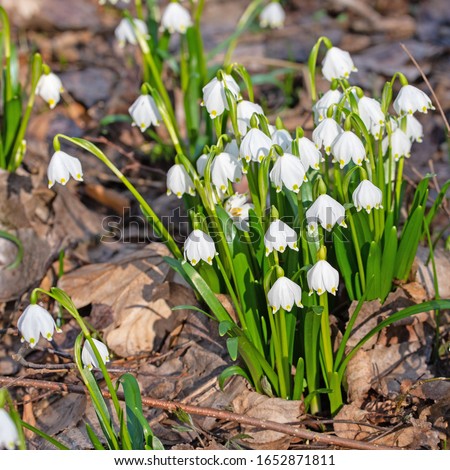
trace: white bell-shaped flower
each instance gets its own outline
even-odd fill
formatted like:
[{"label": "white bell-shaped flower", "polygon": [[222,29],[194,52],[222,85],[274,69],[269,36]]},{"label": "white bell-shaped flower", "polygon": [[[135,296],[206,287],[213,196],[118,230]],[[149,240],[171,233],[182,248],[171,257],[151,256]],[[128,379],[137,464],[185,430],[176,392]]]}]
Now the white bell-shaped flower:
[{"label": "white bell-shaped flower", "polygon": [[140,95],[130,107],[128,111],[133,120],[133,126],[137,126],[143,132],[152,125],[158,126],[161,121],[161,116],[157,107],[155,101],[151,95]]},{"label": "white bell-shaped flower", "polygon": [[363,96],[365,97],[360,98],[358,102],[358,112],[367,129],[376,139],[380,139],[382,134],[382,130],[385,125],[385,116],[382,111],[380,103],[375,99]]},{"label": "white bell-shaped flower", "polygon": [[15,424],[13,420],[4,408],[0,408],[0,449],[5,449],[12,450],[19,445],[19,436],[18,431]]},{"label": "white bell-shaped flower", "polygon": [[272,1],[265,6],[261,12],[259,18],[259,23],[262,28],[269,27],[274,29],[283,27],[285,19],[285,13],[282,7],[278,1]]},{"label": "white bell-shaped flower", "polygon": [[337,89],[335,90],[330,90],[325,93],[312,107],[314,118],[315,124],[320,122],[327,117],[327,112],[330,106],[339,103],[342,97],[342,93]]},{"label": "white bell-shaped flower", "polygon": [[240,158],[245,160],[247,162],[253,161],[257,162],[261,162],[269,153],[273,142],[271,138],[267,136],[264,132],[256,128],[251,128],[247,133],[243,139],[241,143],[239,152]]},{"label": "white bell-shaped flower", "polygon": [[229,182],[236,183],[240,181],[242,177],[242,168],[240,162],[232,155],[226,152],[222,152],[214,158],[211,167],[211,181],[218,191],[224,193],[227,191]]},{"label": "white bell-shaped flower", "polygon": [[48,181],[48,187],[50,188],[57,182],[63,185],[67,183],[71,176],[78,181],[83,181],[83,173],[81,163],[79,159],[75,157],[73,157],[62,151],[56,151],[51,158],[47,171]]},{"label": "white bell-shaped flower", "polygon": [[351,131],[345,131],[338,135],[332,145],[333,162],[338,162],[341,168],[348,164],[351,158],[356,165],[361,166],[366,157],[366,153],[364,145],[360,139]]},{"label": "white bell-shaped flower", "polygon": [[59,77],[54,73],[50,72],[51,73],[41,75],[36,86],[36,90],[35,91],[37,95],[44,99],[44,101],[48,103],[50,109],[53,109],[60,100],[60,96],[64,89],[61,81]]},{"label": "white bell-shaped flower", "polygon": [[342,205],[327,194],[321,194],[306,212],[306,218],[309,232],[314,234],[317,230],[317,224],[319,223],[326,231],[331,231],[337,222],[341,227],[346,227],[345,218],[345,209]]},{"label": "white bell-shaped flower", "polygon": [[293,306],[303,307],[301,300],[302,300],[302,291],[300,286],[289,279],[285,276],[278,278],[269,291],[267,295],[269,304],[272,309],[273,313],[275,313],[281,308],[289,312],[291,311]]},{"label": "white bell-shaped flower", "polygon": [[319,296],[326,292],[336,295],[339,283],[339,272],[334,268],[325,260],[319,260],[307,273],[307,282],[310,290],[309,295],[312,295],[315,290]]},{"label": "white bell-shaped flower", "polygon": [[225,87],[228,89],[236,100],[240,97],[240,90],[238,85],[231,75],[223,74],[223,80],[220,80],[215,76],[208,84],[203,87],[203,103],[211,117],[213,119],[222,114],[225,109],[229,110],[225,91]]},{"label": "white bell-shaped flower", "polygon": [[297,157],[289,153],[284,153],[283,155],[278,157],[269,175],[270,180],[276,186],[276,192],[281,192],[283,185],[289,190],[298,193],[303,182],[307,180],[305,169],[299,157]]},{"label": "white bell-shaped flower", "polygon": [[213,239],[206,233],[198,229],[197,229],[189,234],[184,244],[184,257],[194,266],[201,260],[202,260],[211,265],[214,257],[217,253],[215,247]]},{"label": "white bell-shaped flower", "polygon": [[302,137],[297,139],[297,143],[301,162],[306,169],[310,168],[316,170],[320,170],[320,163],[324,160],[322,155],[320,151],[312,141],[306,137]]},{"label": "white bell-shaped flower", "polygon": [[411,85],[404,85],[400,90],[393,104],[394,108],[398,115],[405,114],[412,114],[418,111],[423,113],[427,113],[429,109],[435,109],[428,95],[418,88]]},{"label": "white bell-shaped flower", "polygon": [[236,193],[229,198],[228,198],[224,205],[224,208],[237,227],[241,230],[245,231],[249,230],[248,222],[249,214],[249,210],[254,208],[253,204],[247,202],[247,194],[242,194]]},{"label": "white bell-shaped flower", "polygon": [[[132,24],[128,18],[123,18],[118,25],[115,30],[115,36],[117,40],[120,47],[124,47],[126,43],[133,45],[137,45],[137,40],[135,32]],[[142,34],[144,37],[148,37],[148,29],[146,23],[140,19],[134,18],[132,21],[138,32]]]},{"label": "white bell-shaped flower", "polygon": [[204,177],[204,174],[209,156],[210,155],[204,154],[203,154],[199,156],[196,162],[196,165],[197,171],[200,177]]},{"label": "white bell-shaped flower", "polygon": [[293,139],[289,132],[285,129],[278,129],[272,133],[271,137],[273,144],[279,145],[285,152],[291,152]]},{"label": "white bell-shaped flower", "polygon": [[22,336],[22,342],[25,341],[29,343],[30,347],[34,348],[39,340],[40,335],[49,341],[52,340],[54,332],[60,332],[61,330],[57,327],[53,318],[47,310],[36,304],[32,304],[27,307],[19,318],[17,326]]},{"label": "white bell-shaped flower", "polygon": [[390,145],[391,150],[391,154],[396,162],[403,157],[409,158],[411,150],[412,143],[406,134],[400,128],[396,128],[392,133],[389,140],[389,136],[385,137],[382,142],[382,150],[385,155]]},{"label": "white bell-shaped flower", "polygon": [[169,3],[164,12],[161,19],[161,29],[167,31],[172,34],[176,32],[179,33],[184,34],[189,27],[193,25],[190,13],[188,10],[177,2]]},{"label": "white bell-shaped flower", "polygon": [[[91,345],[86,339],[82,349],[81,357],[83,365],[90,369],[95,368],[99,369],[100,365]],[[100,355],[103,365],[110,361],[109,351],[106,345],[100,341],[92,337],[92,339]]]},{"label": "white bell-shaped flower", "polygon": [[363,209],[370,213],[372,209],[378,209],[383,208],[382,203],[383,195],[381,190],[371,182],[368,180],[363,180],[357,187],[354,191],[352,195],[353,203],[359,213]]},{"label": "white bell-shaped flower", "polygon": [[294,230],[281,220],[276,220],[271,223],[264,236],[265,251],[267,257],[274,250],[283,253],[287,246],[295,251],[298,251],[298,235]]},{"label": "white bell-shaped flower", "polygon": [[423,136],[424,134],[422,125],[415,116],[408,114],[406,117],[406,128],[405,132],[409,139],[413,142],[415,141],[421,143],[423,140]]},{"label": "white bell-shaped flower", "polygon": [[331,151],[332,144],[339,134],[343,133],[343,130],[336,121],[332,118],[326,118],[322,120],[314,130],[312,135],[312,139],[316,145],[318,149],[324,148],[325,153],[329,155]]},{"label": "white bell-shaped flower", "polygon": [[264,115],[263,109],[257,104],[250,101],[245,100],[241,100],[237,105],[237,120],[239,133],[243,136],[246,134],[248,129],[251,128],[250,121],[254,113]]},{"label": "white bell-shaped flower", "polygon": [[191,179],[184,166],[180,164],[174,164],[169,170],[167,174],[167,178],[166,182],[167,186],[167,195],[174,193],[180,199],[185,193],[191,195],[191,196],[195,195],[195,187]]},{"label": "white bell-shaped flower", "polygon": [[322,72],[325,78],[330,82],[335,79],[346,79],[349,77],[350,73],[357,70],[349,53],[337,47],[331,47],[327,52],[322,63]]}]

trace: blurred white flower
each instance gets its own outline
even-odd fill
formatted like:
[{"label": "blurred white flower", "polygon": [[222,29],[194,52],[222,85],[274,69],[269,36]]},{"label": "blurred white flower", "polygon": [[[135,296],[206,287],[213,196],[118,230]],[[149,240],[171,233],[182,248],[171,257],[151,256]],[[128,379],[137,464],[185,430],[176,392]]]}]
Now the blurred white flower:
[{"label": "blurred white flower", "polygon": [[51,73],[41,75],[36,86],[36,94],[44,99],[48,104],[52,110],[60,100],[60,96],[64,89],[61,81],[59,77],[54,73],[50,72]]},{"label": "blurred white flower", "polygon": [[359,115],[364,123],[367,129],[376,139],[380,139],[382,134],[382,129],[385,125],[385,116],[382,111],[380,103],[375,99],[363,96],[358,102],[358,109]]},{"label": "blurred white flower", "polygon": [[320,122],[327,117],[327,112],[330,106],[335,105],[333,104],[338,104],[342,97],[342,93],[337,89],[335,90],[329,90],[314,104],[312,108],[314,116],[314,120],[316,124]]},{"label": "blurred white flower", "polygon": [[339,282],[339,272],[334,268],[325,260],[319,260],[307,273],[307,278],[308,286],[310,290],[309,295],[312,295],[315,290],[319,296],[326,292],[336,295]]},{"label": "blurred white flower", "polygon": [[249,210],[254,208],[253,204],[247,202],[247,194],[242,194],[236,193],[229,198],[228,198],[224,205],[224,208],[237,227],[241,230],[245,231],[249,230],[248,222],[249,214]]},{"label": "blurred white flower", "polygon": [[283,155],[278,157],[269,175],[271,182],[276,186],[276,192],[281,192],[283,184],[288,190],[298,193],[303,182],[307,181],[306,172],[300,158],[289,153],[284,153]]},{"label": "blurred white flower", "polygon": [[[81,357],[83,365],[89,369],[101,367],[99,363],[92,347],[89,342],[85,339],[82,350]],[[100,355],[103,364],[106,364],[110,359],[108,348],[100,341],[92,337],[92,339]]]},{"label": "blurred white flower", "polygon": [[67,183],[71,176],[78,181],[83,181],[83,173],[81,163],[79,159],[75,157],[73,157],[62,151],[56,151],[51,158],[47,171],[48,181],[48,187],[50,188],[57,182],[63,185]]},{"label": "blurred white flower", "polygon": [[254,113],[264,115],[263,109],[258,104],[245,100],[241,100],[237,105],[237,120],[239,132],[243,136],[247,133],[247,129],[251,128],[250,121]]},{"label": "blurred white flower", "polygon": [[188,27],[192,26],[192,21],[190,13],[188,10],[177,2],[170,2],[167,6],[162,16],[161,21],[161,29],[169,31],[172,34],[176,32],[183,34],[185,33]]},{"label": "blurred white flower", "polygon": [[235,157],[237,159],[241,158],[240,157],[239,154],[239,150],[236,139],[233,139],[231,142],[227,143],[227,144],[224,149],[224,152],[228,153]]},{"label": "blurred white flower", "polygon": [[264,7],[260,14],[259,21],[262,28],[269,27],[274,29],[283,27],[285,19],[285,13],[282,7],[278,1],[272,1]]},{"label": "blurred white flower", "polygon": [[361,211],[363,209],[370,213],[372,209],[378,209],[383,208],[382,204],[382,200],[383,196],[381,190],[371,182],[368,180],[363,180],[357,187],[354,191],[352,195],[352,199],[357,211]]},{"label": "blurred white flower", "polygon": [[247,133],[243,139],[241,143],[239,152],[240,158],[245,160],[247,162],[251,161],[260,162],[268,155],[273,144],[272,139],[263,132],[256,128],[251,128]]},{"label": "blurred white flower", "polygon": [[211,265],[214,257],[217,253],[215,247],[213,239],[203,231],[197,229],[189,234],[184,244],[184,256],[194,267],[201,259]]},{"label": "blurred white flower", "polygon": [[393,104],[395,110],[399,115],[404,114],[412,114],[417,111],[427,113],[429,109],[434,110],[431,100],[426,93],[416,87],[409,85],[404,85],[400,90]]},{"label": "blurred white flower", "polygon": [[350,158],[356,165],[361,166],[366,157],[366,153],[364,145],[360,139],[351,131],[344,131],[336,137],[332,144],[332,153],[334,158],[333,161],[339,163],[341,169],[350,162]]},{"label": "blurred white flower", "polygon": [[317,230],[317,224],[319,223],[326,230],[330,232],[337,222],[341,227],[346,227],[345,218],[345,209],[342,205],[327,194],[321,194],[314,202],[306,212],[306,218],[309,232],[314,234]]},{"label": "blurred white flower", "polygon": [[279,145],[283,150],[284,151],[291,152],[293,139],[289,132],[285,129],[278,129],[273,132],[271,136],[273,144]]},{"label": "blurred white flower", "polygon": [[40,335],[49,341],[53,339],[54,332],[61,332],[61,330],[57,327],[53,318],[47,310],[36,304],[30,304],[23,312],[18,321],[17,327],[22,336],[22,342],[25,341],[29,343],[30,347],[34,348],[39,340]]},{"label": "blurred white flower", "polygon": [[19,435],[15,424],[13,420],[4,408],[0,408],[0,449],[7,449],[11,450],[19,445]]},{"label": "blurred white flower", "polygon": [[[126,43],[133,45],[137,45],[137,40],[135,32],[132,24],[128,18],[123,18],[118,25],[115,30],[115,36],[117,40],[120,47],[124,47]],[[136,28],[143,36],[148,37],[148,29],[146,23],[138,18],[135,18],[132,20]]]},{"label": "blurred white flower", "polygon": [[130,107],[128,111],[133,120],[133,126],[137,126],[143,132],[152,125],[158,126],[161,120],[161,116],[154,100],[152,96],[148,95],[140,95]]},{"label": "blurred white flower", "polygon": [[327,52],[322,63],[322,72],[325,78],[330,82],[335,79],[346,79],[349,77],[350,73],[357,70],[349,53],[337,47],[331,47]]},{"label": "blurred white flower", "polygon": [[316,145],[318,149],[324,148],[324,150],[327,155],[330,154],[332,144],[338,135],[344,131],[333,118],[326,118],[322,120],[314,130],[312,135],[312,139]]},{"label": "blurred white flower", "polygon": [[312,141],[306,137],[302,137],[297,139],[297,143],[299,151],[300,159],[306,169],[313,168],[311,169],[320,170],[320,163],[324,160],[322,155],[320,151]]},{"label": "blurred white flower", "polygon": [[274,250],[283,253],[287,246],[295,251],[298,251],[298,235],[294,230],[281,220],[276,220],[271,223],[264,236],[264,241],[266,256],[268,256]]},{"label": "blurred white flower", "polygon": [[211,117],[213,119],[222,114],[225,109],[229,110],[225,91],[225,87],[230,91],[233,97],[237,100],[240,95],[240,90],[238,85],[231,75],[223,74],[223,80],[220,80],[215,76],[208,84],[203,87],[203,103]]},{"label": "blurred white flower", "polygon": [[167,179],[166,183],[167,187],[167,195],[174,193],[179,199],[186,193],[192,196],[195,195],[195,187],[191,179],[184,166],[180,164],[174,164],[169,170],[167,174]]},{"label": "blurred white flower", "polygon": [[242,168],[240,163],[233,155],[223,152],[214,157],[211,167],[211,180],[213,184],[220,192],[224,193],[227,191],[229,182],[236,183],[240,181],[242,177]]},{"label": "blurred white flower", "polygon": [[389,140],[389,136],[385,137],[382,142],[382,151],[384,155],[387,152],[390,145],[392,156],[396,162],[402,157],[409,158],[411,149],[412,143],[406,134],[400,128],[396,128],[392,133]]},{"label": "blurred white flower", "polygon": [[278,278],[269,291],[267,295],[269,304],[272,309],[273,313],[275,313],[281,308],[289,312],[292,310],[293,305],[297,305],[299,307],[303,307],[301,300],[302,300],[302,291],[300,286],[289,279],[285,276]]}]

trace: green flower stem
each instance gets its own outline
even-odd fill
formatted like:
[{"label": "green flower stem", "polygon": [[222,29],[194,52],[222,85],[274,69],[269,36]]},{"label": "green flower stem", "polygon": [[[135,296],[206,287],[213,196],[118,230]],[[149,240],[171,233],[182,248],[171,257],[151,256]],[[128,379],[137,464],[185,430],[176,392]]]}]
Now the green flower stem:
[{"label": "green flower stem", "polygon": [[3,55],[5,64],[4,69],[5,88],[4,95],[6,102],[10,101],[13,97],[13,93],[11,81],[11,73],[10,69],[11,51],[10,26],[9,19],[6,10],[0,6],[0,18],[3,25],[3,32],[2,36],[3,46]]},{"label": "green flower stem", "polygon": [[349,221],[352,238],[354,246],[355,255],[356,255],[361,284],[362,292],[364,292],[366,287],[364,266],[361,255],[361,251],[360,247],[357,233],[355,225],[352,214],[350,210],[347,210],[347,220]]},{"label": "green flower stem", "polygon": [[[19,149],[22,144],[34,104],[37,84],[42,74],[42,59],[40,54],[36,53],[33,58],[31,73],[31,89],[24,115],[22,117],[20,126],[16,136],[14,145],[10,156],[10,160],[8,166],[8,171],[14,171],[21,165],[21,159],[16,159],[16,156],[20,153]],[[22,152],[21,158],[23,158],[23,154]]]},{"label": "green flower stem", "polygon": [[145,21],[144,16],[142,2],[142,0],[135,0],[135,6],[136,10],[137,18],[143,21]]},{"label": "green flower stem", "polygon": [[279,377],[280,397],[287,399],[288,397],[288,393],[286,384],[286,380],[282,349],[280,340],[280,336],[278,331],[274,317],[277,313],[272,313],[269,307],[268,312],[269,321],[272,333],[272,339],[274,347],[276,367]]},{"label": "green flower stem", "polygon": [[281,347],[282,358],[283,368],[283,373],[286,383],[285,382],[287,397],[285,398],[292,398],[291,393],[291,368],[289,362],[289,350],[287,333],[286,326],[286,314],[284,309],[280,308],[276,315],[277,327],[279,335],[280,335],[279,340]]},{"label": "green flower stem", "polygon": [[308,61],[308,66],[310,82],[310,92],[313,103],[317,100],[316,83],[316,72],[317,60],[320,47],[323,41],[328,50],[332,47],[331,41],[327,37],[323,36],[318,39],[311,52]]},{"label": "green flower stem", "polygon": [[54,141],[59,142],[59,138],[62,138],[86,150],[96,157],[106,165],[119,179],[127,188],[140,204],[149,218],[152,225],[158,234],[167,245],[173,256],[178,259],[184,259],[181,251],[173,238],[169,233],[153,210],[132,184],[122,173],[109,159],[100,149],[90,142],[83,139],[69,137],[62,134],[55,135]]},{"label": "green flower stem", "polygon": [[395,198],[396,210],[398,214],[400,210],[401,198],[401,194],[403,179],[403,173],[404,163],[405,157],[401,157],[399,161],[397,172],[395,187]]},{"label": "green flower stem", "polygon": [[327,374],[333,372],[333,354],[331,342],[331,333],[329,321],[328,295],[326,292],[319,296],[319,305],[323,307],[323,310],[321,316],[321,340],[322,353],[324,360],[325,367]]},{"label": "green flower stem", "polygon": [[[258,194],[259,194],[258,187],[254,173],[253,172],[252,163],[251,161],[248,169],[247,178],[249,185],[250,192],[252,197],[252,203],[254,204],[255,212],[261,219],[264,215],[262,212],[262,205],[259,199]],[[264,206],[265,208],[265,203]]]}]

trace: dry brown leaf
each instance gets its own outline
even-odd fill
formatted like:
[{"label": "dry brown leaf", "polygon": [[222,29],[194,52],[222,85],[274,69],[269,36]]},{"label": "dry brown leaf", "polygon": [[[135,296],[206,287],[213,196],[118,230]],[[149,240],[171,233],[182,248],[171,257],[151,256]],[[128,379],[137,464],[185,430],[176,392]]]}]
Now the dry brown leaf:
[{"label": "dry brown leaf", "polygon": [[368,352],[360,349],[356,354],[349,362],[346,371],[346,378],[348,386],[347,394],[349,403],[350,402],[356,406],[360,406],[367,396],[367,394],[372,387],[371,383],[373,379],[373,366],[368,356],[369,356]]},{"label": "dry brown leaf", "polygon": [[[429,255],[429,251],[427,247],[419,246],[415,260],[416,278],[417,282],[423,286],[427,294],[428,298],[435,298],[435,292],[433,278],[433,270],[431,262],[425,264]],[[434,252],[437,277],[439,288],[439,293],[441,298],[450,298],[450,277],[448,274],[450,271],[450,252],[438,247]]]},{"label": "dry brown leaf", "polygon": [[[285,400],[278,398],[273,398],[254,392],[247,392],[235,398],[232,403],[235,412],[246,416],[260,419],[273,421],[278,423],[291,424],[298,421],[303,412],[303,401]],[[270,430],[263,430],[248,426],[242,426],[242,432],[247,435],[251,436],[251,439],[245,439],[243,442],[251,448],[260,449],[288,449],[291,441],[292,437]]]},{"label": "dry brown leaf", "polygon": [[369,412],[361,409],[355,403],[351,403],[348,405],[344,405],[335,417],[333,425],[336,435],[343,438],[350,439],[363,440],[370,436],[374,431],[374,427],[364,424],[368,422]]},{"label": "dry brown leaf", "polygon": [[[157,341],[173,330],[186,316],[186,311],[172,311],[172,307],[184,304],[192,305],[196,302],[192,291],[185,287],[174,283],[165,283],[170,269],[162,258],[169,255],[168,249],[162,244],[153,243],[129,255],[118,257],[107,263],[88,265],[62,277],[58,285],[70,295],[78,309],[91,304],[111,318],[103,318],[104,337],[108,346],[117,354],[124,357],[147,351],[153,351]],[[94,310],[93,317],[97,316]]]}]

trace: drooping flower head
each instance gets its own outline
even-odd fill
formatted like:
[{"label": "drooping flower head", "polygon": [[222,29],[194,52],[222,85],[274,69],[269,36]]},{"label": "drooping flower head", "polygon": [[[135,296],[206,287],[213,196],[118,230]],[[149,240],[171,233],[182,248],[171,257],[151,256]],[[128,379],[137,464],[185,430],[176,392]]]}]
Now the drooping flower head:
[{"label": "drooping flower head", "polygon": [[365,97],[360,98],[358,102],[358,112],[368,131],[377,139],[381,138],[382,130],[385,125],[385,116],[382,111],[380,103],[375,99],[363,96]]},{"label": "drooping flower head", "polygon": [[382,150],[385,155],[390,145],[391,152],[393,157],[396,162],[403,157],[409,158],[411,154],[411,149],[412,143],[406,134],[400,128],[396,128],[392,133],[389,140],[389,136],[385,137],[382,142]]},{"label": "drooping flower head", "polygon": [[335,79],[345,79],[349,78],[350,73],[357,70],[349,53],[337,47],[331,47],[327,52],[322,63],[322,72],[325,78],[330,82]]},{"label": "drooping flower head", "polygon": [[225,87],[228,89],[236,100],[240,97],[240,90],[238,85],[231,75],[223,73],[220,81],[216,76],[206,85],[203,88],[203,102],[212,120],[223,113],[225,109],[229,110],[225,91]]},{"label": "drooping flower head", "polygon": [[289,132],[285,129],[277,129],[272,133],[271,138],[274,144],[278,145],[282,148],[284,152],[291,152],[292,144],[293,139]]},{"label": "drooping flower head", "polygon": [[266,5],[263,9],[260,14],[259,20],[261,28],[269,27],[274,29],[283,27],[285,19],[285,13],[282,7],[278,1],[272,1]]},{"label": "drooping flower head", "polygon": [[59,77],[54,73],[50,72],[51,73],[41,75],[36,86],[36,94],[46,101],[51,109],[53,109],[60,100],[60,96],[64,89],[61,81]]},{"label": "drooping flower head", "polygon": [[161,19],[161,29],[169,31],[172,34],[176,32],[184,34],[189,27],[193,25],[192,21],[191,16],[188,10],[177,2],[169,3],[164,12]]},{"label": "drooping flower head", "polygon": [[[84,366],[90,369],[95,368],[99,368],[100,366],[96,356],[92,347],[88,341],[86,340],[83,345],[81,356],[82,362]],[[108,349],[106,345],[100,341],[92,337],[92,339],[99,353],[102,360],[103,364],[109,363],[110,358]]]},{"label": "drooping flower head", "polygon": [[341,169],[350,162],[350,158],[356,165],[361,166],[366,157],[366,153],[364,145],[360,139],[351,131],[344,131],[336,137],[332,144],[332,153],[334,158],[333,161],[339,163]]},{"label": "drooping flower head", "polygon": [[180,164],[174,164],[169,170],[167,174],[167,194],[169,195],[173,193],[180,199],[185,193],[194,196],[195,194],[195,187],[193,183],[184,166]]},{"label": "drooping flower head", "polygon": [[298,235],[294,230],[281,220],[276,220],[271,223],[264,236],[264,241],[266,256],[268,256],[274,250],[283,253],[287,246],[295,251],[298,251]]},{"label": "drooping flower head", "polygon": [[240,146],[239,152],[240,158],[245,160],[247,162],[253,161],[257,162],[261,162],[269,153],[273,142],[271,138],[267,136],[264,132],[256,128],[251,128],[247,133],[243,139]]},{"label": "drooping flower head", "polygon": [[117,40],[120,47],[124,47],[126,43],[133,45],[137,45],[137,40],[135,32],[133,28],[133,24],[136,28],[144,37],[148,37],[148,29],[146,23],[138,18],[134,18],[132,24],[128,18],[123,18],[118,25],[115,30],[115,36]]},{"label": "drooping flower head", "polygon": [[345,209],[342,205],[327,194],[321,194],[314,202],[306,212],[307,223],[309,232],[314,233],[317,231],[317,224],[319,223],[326,231],[331,231],[337,222],[341,227],[346,227],[345,220]]},{"label": "drooping flower head", "polygon": [[305,169],[299,157],[297,157],[289,153],[285,153],[278,157],[269,175],[271,181],[275,186],[277,192],[281,192],[283,185],[289,190],[298,193],[303,182],[307,181]]},{"label": "drooping flower head", "polygon": [[329,108],[333,105],[339,103],[342,97],[342,93],[337,89],[335,90],[330,90],[325,93],[313,106],[314,120],[316,124],[320,122],[327,117],[327,113]]},{"label": "drooping flower head", "polygon": [[26,341],[33,348],[35,347],[41,335],[50,342],[53,338],[54,331],[58,332],[62,331],[57,327],[53,318],[47,310],[36,304],[30,304],[23,312],[18,321],[18,329],[22,336],[22,341]]},{"label": "drooping flower head", "polygon": [[260,105],[246,100],[241,100],[237,105],[237,120],[239,133],[243,136],[246,134],[248,129],[251,128],[250,121],[252,117],[255,113],[257,114],[264,115],[263,110]]},{"label": "drooping flower head", "polygon": [[303,307],[301,300],[302,300],[302,291],[299,285],[295,283],[286,277],[282,277],[278,278],[269,291],[267,295],[269,304],[272,309],[273,313],[275,313],[281,308],[289,312],[291,311],[293,306]]},{"label": "drooping flower head", "polygon": [[331,151],[332,145],[337,136],[343,132],[343,130],[336,121],[332,118],[324,118],[318,125],[314,130],[312,135],[312,139],[316,145],[318,149],[324,148],[325,153],[328,155]]},{"label": "drooping flower head", "polygon": [[339,282],[339,272],[334,268],[325,260],[319,260],[307,273],[307,282],[310,290],[309,295],[312,295],[315,290],[319,296],[326,292],[336,295]]},{"label": "drooping flower head", "polygon": [[416,142],[421,143],[423,140],[423,127],[422,125],[415,116],[408,114],[406,116],[406,129],[405,131],[407,136],[412,142]]},{"label": "drooping flower head", "polygon": [[297,139],[297,143],[299,151],[300,159],[305,169],[311,168],[315,170],[320,170],[320,163],[324,160],[322,155],[320,151],[312,141],[306,137],[302,137]]},{"label": "drooping flower head", "polygon": [[357,211],[361,211],[363,209],[370,213],[372,209],[378,209],[382,208],[382,200],[383,196],[381,190],[371,182],[368,180],[363,180],[357,187],[354,191],[352,195],[352,199]]},{"label": "drooping flower head", "polygon": [[196,229],[189,234],[184,244],[184,257],[194,266],[201,260],[202,260],[211,265],[214,257],[217,253],[215,247],[213,239],[207,234],[199,229]]},{"label": "drooping flower head", "polygon": [[146,94],[144,95],[140,95],[130,107],[128,111],[133,120],[133,125],[138,127],[143,133],[152,125],[158,126],[161,120],[161,116],[154,100],[151,95]]},{"label": "drooping flower head", "polygon": [[435,109],[428,95],[418,88],[411,85],[403,85],[393,104],[395,110],[399,115],[406,114],[412,114],[418,111],[423,113],[427,113],[429,109]]},{"label": "drooping flower head", "polygon": [[79,159],[68,154],[62,151],[56,151],[53,155],[50,161],[47,172],[48,180],[48,187],[51,188],[57,182],[64,185],[68,182],[71,177],[78,181],[83,181],[83,173],[81,164]]},{"label": "drooping flower head", "polygon": [[214,158],[211,167],[211,181],[218,191],[225,193],[228,188],[228,183],[236,183],[240,181],[242,177],[242,168],[240,162],[232,155],[226,152],[222,152]]}]

